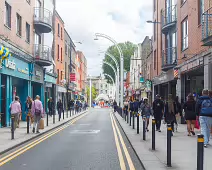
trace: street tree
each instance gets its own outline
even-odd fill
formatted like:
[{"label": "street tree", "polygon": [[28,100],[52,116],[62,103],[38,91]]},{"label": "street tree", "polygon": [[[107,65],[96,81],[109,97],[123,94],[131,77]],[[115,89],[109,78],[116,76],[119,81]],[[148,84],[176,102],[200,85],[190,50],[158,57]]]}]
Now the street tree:
[{"label": "street tree", "polygon": [[[97,91],[95,87],[93,85],[92,87],[92,92],[91,90],[92,96],[92,100],[94,100],[97,96]],[[87,101],[89,101],[90,97],[90,88],[88,85],[86,89],[88,89],[86,91],[87,97]]]}]

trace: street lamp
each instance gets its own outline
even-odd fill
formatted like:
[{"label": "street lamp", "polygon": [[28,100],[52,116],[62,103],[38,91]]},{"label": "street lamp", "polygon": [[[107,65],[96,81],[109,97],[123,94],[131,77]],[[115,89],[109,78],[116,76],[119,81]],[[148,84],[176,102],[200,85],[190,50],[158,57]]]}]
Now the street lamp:
[{"label": "street lamp", "polygon": [[145,22],[155,24],[160,24],[161,22],[154,21],[148,20]]},{"label": "street lamp", "polygon": [[115,83],[113,77],[112,79],[112,75],[111,77],[110,75],[105,73],[104,75],[109,77],[111,80],[113,84],[113,92],[112,92],[114,97],[115,97],[115,93],[114,89]]},{"label": "street lamp", "polygon": [[124,85],[124,80],[123,82],[124,76],[124,62],[123,53],[117,42],[113,39],[107,35],[99,33],[97,33],[94,35],[97,37],[93,40],[98,40],[98,37],[102,37],[107,39],[112,42],[113,42],[116,47],[117,48],[120,55],[120,73],[121,77],[120,75],[121,79],[120,81],[121,91],[121,95],[120,104],[123,109],[123,101]]}]

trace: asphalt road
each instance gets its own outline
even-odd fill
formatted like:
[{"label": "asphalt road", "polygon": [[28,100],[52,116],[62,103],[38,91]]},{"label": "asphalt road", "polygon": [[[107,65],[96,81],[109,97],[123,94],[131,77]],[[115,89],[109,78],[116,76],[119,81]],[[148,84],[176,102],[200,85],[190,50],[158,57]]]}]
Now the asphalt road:
[{"label": "asphalt road", "polygon": [[[117,151],[117,141],[114,136],[114,130],[112,125],[110,113],[111,109],[92,109],[88,114],[77,121],[63,130],[47,139],[18,156],[1,166],[0,165],[0,170],[121,170],[120,160],[120,156]],[[123,157],[124,162],[126,169],[130,169],[128,160],[131,159],[132,163],[136,170],[141,170],[143,169],[136,155],[135,154],[121,129],[117,122],[117,126],[120,132],[126,147],[129,154],[128,157],[119,136],[118,141],[120,146]],[[118,135],[118,131],[116,128],[116,132]]]}]

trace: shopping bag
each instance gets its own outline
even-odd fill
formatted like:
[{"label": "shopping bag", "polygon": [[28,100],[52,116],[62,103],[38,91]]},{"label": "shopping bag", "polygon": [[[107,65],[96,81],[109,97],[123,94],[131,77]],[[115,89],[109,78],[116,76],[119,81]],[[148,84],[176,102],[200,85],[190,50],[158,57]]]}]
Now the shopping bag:
[{"label": "shopping bag", "polygon": [[44,121],[45,120],[41,119],[39,125],[39,129],[44,129]]},{"label": "shopping bag", "polygon": [[195,126],[196,129],[200,129],[200,127],[198,119],[196,119]]}]

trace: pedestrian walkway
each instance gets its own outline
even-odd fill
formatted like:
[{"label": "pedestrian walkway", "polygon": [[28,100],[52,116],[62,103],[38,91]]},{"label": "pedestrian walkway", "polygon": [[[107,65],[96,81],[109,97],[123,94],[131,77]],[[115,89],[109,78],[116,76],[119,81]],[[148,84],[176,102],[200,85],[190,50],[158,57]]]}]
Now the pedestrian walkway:
[{"label": "pedestrian walkway", "polygon": [[64,118],[63,120],[63,113],[59,122],[59,117],[57,113],[55,116],[55,124],[53,124],[53,115],[52,117],[48,116],[48,127],[47,124],[47,119],[45,114],[44,121],[45,128],[42,130],[40,130],[40,134],[32,133],[33,124],[30,128],[30,132],[31,133],[27,134],[27,123],[22,121],[20,123],[20,127],[15,130],[15,139],[13,140],[11,140],[11,127],[0,128],[0,153],[13,147],[21,143],[29,140],[52,129],[63,124],[72,119],[88,111],[84,111],[80,113],[76,114],[70,116],[70,112],[69,110],[68,115],[65,111]]},{"label": "pedestrian walkway", "polygon": [[[138,156],[146,169],[147,170],[164,170],[168,169],[183,170],[196,170],[197,164],[197,136],[188,137],[187,132],[186,125],[180,124],[178,128],[178,132],[176,132],[172,138],[172,167],[170,168],[166,167],[167,153],[167,148],[166,144],[167,138],[167,132],[166,125],[162,125],[161,130],[163,132],[156,132],[156,151],[152,151],[152,131],[151,129],[152,125],[150,121],[149,129],[150,131],[146,133],[146,141],[143,141],[142,121],[140,117],[140,134],[137,134],[136,130],[137,126],[137,122],[135,118],[135,129],[132,129],[132,126],[129,126],[121,116],[117,113],[115,113],[116,117],[118,121],[122,127]],[[208,148],[204,149],[204,170],[211,170],[212,168],[212,142],[209,143],[211,144]],[[200,131],[196,129],[196,134],[200,134]]]}]

